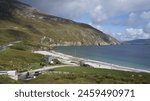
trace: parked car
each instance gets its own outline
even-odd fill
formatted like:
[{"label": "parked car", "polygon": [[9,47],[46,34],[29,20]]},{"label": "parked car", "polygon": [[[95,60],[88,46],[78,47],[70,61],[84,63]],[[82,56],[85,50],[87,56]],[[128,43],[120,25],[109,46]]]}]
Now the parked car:
[{"label": "parked car", "polygon": [[36,71],[34,74],[34,76],[38,76],[43,73],[40,71]]}]

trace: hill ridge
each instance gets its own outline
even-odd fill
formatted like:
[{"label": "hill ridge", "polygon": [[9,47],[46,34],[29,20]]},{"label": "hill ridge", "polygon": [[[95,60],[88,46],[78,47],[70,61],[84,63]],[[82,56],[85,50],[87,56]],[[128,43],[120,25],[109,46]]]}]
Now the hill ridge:
[{"label": "hill ridge", "polygon": [[27,4],[21,2],[17,0],[0,0],[0,23],[2,24],[0,27],[0,38],[3,40],[0,40],[0,44],[6,43],[8,41],[7,39],[9,35],[11,37],[9,42],[13,41],[22,40],[27,43],[30,44],[39,45],[58,46],[62,46],[79,45],[77,46],[84,45],[102,45],[119,44],[119,41],[118,41],[114,38],[106,34],[87,24],[79,23],[76,22],[71,20],[42,13],[36,9]]}]

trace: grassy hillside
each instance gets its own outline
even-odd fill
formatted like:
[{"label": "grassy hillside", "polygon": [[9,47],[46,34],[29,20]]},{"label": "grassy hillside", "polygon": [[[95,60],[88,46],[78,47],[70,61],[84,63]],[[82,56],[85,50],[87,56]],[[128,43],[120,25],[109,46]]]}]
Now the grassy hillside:
[{"label": "grassy hillside", "polygon": [[10,70],[25,71],[32,69],[36,69],[41,67],[40,64],[42,62],[44,62],[44,56],[37,54],[35,54],[28,50],[29,49],[31,48],[27,46],[26,46],[22,43],[18,43],[20,44],[16,44],[16,45],[9,48],[4,51],[1,51],[0,54],[0,70]]},{"label": "grassy hillside", "polygon": [[20,2],[15,1],[17,0],[10,1],[12,0],[3,0],[3,1],[0,5],[4,5],[0,8],[1,9],[0,16],[0,45],[17,40],[22,40],[27,43],[35,45],[39,44],[42,45],[61,45],[88,45],[98,45],[115,44],[119,43],[117,40],[92,27],[86,24],[77,23],[73,21],[53,16],[44,14],[29,6]]}]

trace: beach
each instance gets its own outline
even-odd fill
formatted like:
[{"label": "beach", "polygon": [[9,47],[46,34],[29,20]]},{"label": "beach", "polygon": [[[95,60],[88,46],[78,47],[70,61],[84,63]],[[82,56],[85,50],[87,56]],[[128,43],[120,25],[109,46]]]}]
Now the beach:
[{"label": "beach", "polygon": [[137,72],[143,72],[150,73],[150,71],[141,69],[137,69],[129,67],[122,66],[114,64],[104,62],[100,61],[99,61],[88,59],[76,57],[70,56],[72,55],[67,55],[59,52],[53,51],[36,51],[32,52],[35,53],[45,55],[49,55],[54,57],[60,60],[63,64],[67,64],[70,65],[75,66],[79,65],[80,66],[79,64],[81,61],[85,64],[89,65],[90,67],[97,68],[107,69],[118,70],[124,71]]}]

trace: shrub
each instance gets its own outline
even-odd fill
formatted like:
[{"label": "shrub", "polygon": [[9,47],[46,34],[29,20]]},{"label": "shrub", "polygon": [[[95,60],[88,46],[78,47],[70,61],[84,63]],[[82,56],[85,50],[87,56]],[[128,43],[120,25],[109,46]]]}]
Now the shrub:
[{"label": "shrub", "polygon": [[61,62],[57,59],[53,59],[54,64],[61,64]]}]

